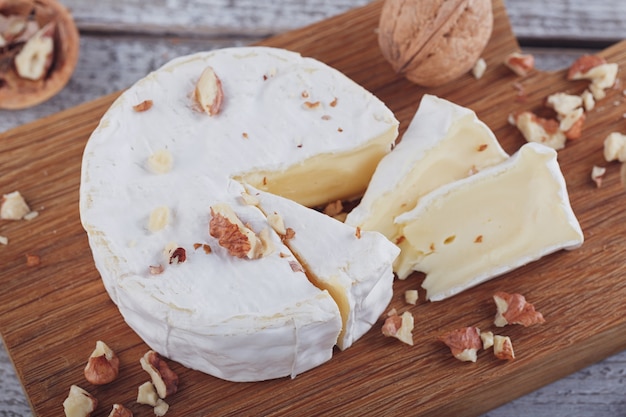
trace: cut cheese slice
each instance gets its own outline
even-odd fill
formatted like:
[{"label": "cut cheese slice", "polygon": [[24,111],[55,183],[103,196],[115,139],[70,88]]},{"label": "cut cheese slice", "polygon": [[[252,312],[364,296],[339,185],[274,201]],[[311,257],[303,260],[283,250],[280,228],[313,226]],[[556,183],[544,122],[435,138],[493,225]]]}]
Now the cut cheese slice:
[{"label": "cut cheese slice", "polygon": [[[296,375],[329,360],[342,327],[341,312],[328,291],[311,284],[296,258],[269,227],[267,218],[258,208],[242,202],[243,181],[305,204],[322,204],[338,198],[350,198],[363,191],[377,161],[392,148],[399,124],[385,104],[342,74],[320,62],[288,51],[263,47],[239,47],[206,52],[176,59],[127,89],[109,109],[87,143],[83,159],[79,210],[102,282],[126,321],[153,350],[186,366],[232,381],[252,381]],[[209,114],[195,108],[194,89],[199,77],[209,66],[220,82],[220,106]],[[385,269],[388,245],[380,242],[369,247]],[[366,291],[354,303],[378,311],[380,304],[369,305]],[[150,99],[154,105],[146,111],[136,111],[133,106]],[[328,254],[334,264],[340,264],[347,253]],[[316,239],[307,243],[310,251],[322,250]],[[308,227],[315,230],[318,219],[311,218]]]},{"label": "cut cheese slice", "polygon": [[346,223],[367,230],[379,231],[402,249],[401,255],[397,258],[394,269],[399,278],[404,279],[412,272],[411,260],[415,257],[394,220],[397,216],[414,208],[421,197],[440,186],[468,176],[505,160],[508,156],[501,147],[491,130],[479,119],[473,111],[432,95],[424,95],[421,101],[417,112],[396,148],[381,160],[359,205],[347,216]]},{"label": "cut cheese slice", "polygon": [[443,186],[421,198],[415,209],[396,218],[396,224],[402,229],[407,241],[419,256],[414,261],[414,269],[425,273],[426,277],[422,285],[427,291],[427,299],[434,301],[443,299],[561,249],[575,249],[583,243],[583,233],[570,205],[566,185],[558,164],[556,151],[543,145],[529,142],[508,160],[494,167],[487,168],[472,176]]},{"label": "cut cheese slice", "polygon": [[259,206],[269,218],[277,215],[281,220],[276,230],[280,234],[282,225],[294,231],[296,235],[284,241],[305,268],[311,280],[317,287],[327,290],[337,303],[341,312],[343,326],[337,345],[342,350],[347,348],[369,330],[388,306],[392,296],[393,274],[392,265],[399,252],[398,248],[377,232],[360,231],[320,212],[299,205],[290,200],[250,188],[249,192],[259,200]]}]

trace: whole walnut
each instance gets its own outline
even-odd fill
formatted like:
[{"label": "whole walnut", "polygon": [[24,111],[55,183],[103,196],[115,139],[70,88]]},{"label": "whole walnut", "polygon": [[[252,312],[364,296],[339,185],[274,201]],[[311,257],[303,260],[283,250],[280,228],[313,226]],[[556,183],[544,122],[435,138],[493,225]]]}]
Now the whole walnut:
[{"label": "whole walnut", "polygon": [[386,0],[383,6],[379,23],[378,40],[383,56],[389,61],[396,72],[402,74],[411,81],[419,85],[430,87],[438,86],[458,78],[469,71],[480,57],[490,38],[493,26],[492,0]]}]

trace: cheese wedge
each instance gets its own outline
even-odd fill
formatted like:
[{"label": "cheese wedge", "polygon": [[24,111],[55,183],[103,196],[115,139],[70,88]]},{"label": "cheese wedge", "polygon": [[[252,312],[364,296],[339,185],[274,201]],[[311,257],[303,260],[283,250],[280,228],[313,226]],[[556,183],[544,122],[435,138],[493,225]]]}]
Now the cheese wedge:
[{"label": "cheese wedge", "polygon": [[[288,51],[263,47],[242,47],[205,52],[176,59],[145,77],[121,95],[103,117],[84,148],[80,194],[80,214],[102,282],[126,321],[154,351],[191,368],[231,381],[253,381],[296,375],[329,360],[342,327],[341,311],[327,290],[311,284],[297,258],[270,227],[264,212],[242,200],[246,183],[304,204],[314,205],[353,197],[363,191],[379,159],[391,149],[397,135],[398,121],[381,101],[337,71],[320,62]],[[390,247],[379,240],[368,248],[381,263],[361,260],[379,272],[386,269]],[[379,311],[382,298],[368,305],[373,290],[354,295],[354,304],[362,306],[360,317],[369,317]],[[315,239],[300,243],[303,259],[315,259],[314,252],[323,250]],[[348,252],[328,254],[330,263],[341,265]],[[381,295],[389,291],[390,282],[381,278]],[[309,229],[315,230],[320,219],[310,217]],[[355,339],[364,329],[347,331]],[[135,106],[148,100],[153,103],[138,110]],[[202,74],[202,92],[194,90]],[[346,229],[336,225],[338,234]]]},{"label": "cheese wedge", "polygon": [[400,279],[406,278],[412,271],[411,260],[415,258],[410,246],[404,243],[404,238],[400,229],[393,221],[397,216],[414,208],[422,196],[443,185],[473,174],[487,167],[504,161],[508,156],[501,147],[491,130],[479,119],[473,111],[440,98],[426,94],[422,98],[417,112],[396,148],[381,160],[367,190],[358,206],[347,215],[346,223],[367,230],[379,231],[403,250],[393,268]]},{"label": "cheese wedge", "polygon": [[415,259],[414,269],[425,273],[426,277],[422,285],[427,291],[427,299],[434,301],[441,300],[561,249],[575,249],[583,243],[583,233],[570,205],[566,185],[558,164],[556,151],[544,145],[529,142],[507,161],[483,170],[472,176],[443,186],[421,198],[415,209],[396,218],[396,224],[402,229],[407,241],[419,256]]},{"label": "cheese wedge", "polygon": [[[343,326],[336,345],[342,350],[347,348],[369,330],[387,308],[392,296],[393,274],[392,265],[400,250],[379,233],[358,230],[320,212],[306,208],[290,200],[256,190],[250,187],[249,192],[259,200],[259,207],[268,217],[279,216],[279,225],[275,230],[280,233],[282,227],[289,228],[295,232],[294,237],[286,240],[286,244],[305,268],[310,279],[317,287],[328,291],[339,307],[341,313]],[[312,249],[311,242],[318,242]]]}]

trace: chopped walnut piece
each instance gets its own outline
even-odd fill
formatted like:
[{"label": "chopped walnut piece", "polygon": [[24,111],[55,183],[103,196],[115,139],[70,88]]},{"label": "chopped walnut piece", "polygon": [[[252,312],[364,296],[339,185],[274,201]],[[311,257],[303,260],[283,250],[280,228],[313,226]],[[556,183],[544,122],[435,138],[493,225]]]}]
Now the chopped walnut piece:
[{"label": "chopped walnut piece", "polygon": [[567,80],[575,80],[585,78],[585,74],[587,74],[591,69],[596,67],[608,63],[605,59],[597,55],[582,55],[571,65],[568,71],[567,76]]},{"label": "chopped walnut piece", "polygon": [[595,183],[597,188],[600,188],[602,184],[603,178],[606,172],[606,168],[593,165],[591,173],[591,178],[594,183]]},{"label": "chopped walnut piece", "polygon": [[405,298],[405,301],[407,304],[416,305],[418,300],[418,290],[406,290],[404,294]]},{"label": "chopped walnut piece", "polygon": [[319,105],[322,104],[318,101],[315,102],[305,101],[304,104],[305,107],[310,109],[314,109],[321,106]]},{"label": "chopped walnut piece", "polygon": [[581,94],[581,98],[583,103],[584,110],[588,112],[594,109],[595,105],[595,100],[592,93],[588,90],[586,90]]},{"label": "chopped walnut piece", "polygon": [[524,54],[517,52],[513,52],[506,57],[504,63],[509,69],[519,76],[525,76],[534,69],[534,56],[531,54]]},{"label": "chopped walnut piece", "polygon": [[626,135],[622,134],[618,132],[611,132],[605,139],[603,145],[603,150],[605,161],[610,162],[616,160],[622,162],[626,162]]},{"label": "chopped walnut piece", "polygon": [[605,90],[615,85],[619,68],[618,64],[614,63],[607,63],[605,59],[596,55],[583,55],[574,62],[568,71],[567,78],[571,80],[587,79],[592,81],[589,86],[589,90],[592,94],[595,100],[600,100],[606,96]]},{"label": "chopped walnut piece", "polygon": [[140,404],[150,405],[154,407],[159,399],[156,389],[154,385],[151,381],[147,381],[138,387],[138,392],[136,402]]},{"label": "chopped walnut piece", "polygon": [[546,119],[539,117],[533,113],[528,111],[524,111],[516,115],[512,116],[513,123],[521,132],[527,142],[538,142],[557,150],[564,148],[567,139],[565,133],[560,130],[558,120]]},{"label": "chopped walnut piece", "polygon": [[114,404],[110,413],[107,417],[133,417],[133,415],[132,411],[120,404]]},{"label": "chopped walnut piece", "polygon": [[514,360],[515,358],[514,352],[511,340],[508,336],[495,335],[493,342],[494,355],[499,359],[506,360]]},{"label": "chopped walnut piece", "polygon": [[186,260],[186,251],[185,249],[181,247],[177,247],[171,254],[169,260],[169,264],[177,264],[184,263]]},{"label": "chopped walnut piece", "polygon": [[161,399],[159,399],[156,405],[153,410],[156,417],[161,417],[165,415],[169,409],[169,405],[164,401]]},{"label": "chopped walnut piece", "polygon": [[8,194],[3,195],[2,202],[0,206],[0,218],[7,220],[20,220],[31,211],[23,197],[19,191],[15,191]]},{"label": "chopped walnut piece", "polygon": [[361,228],[357,226],[355,231],[355,235],[357,239],[361,239]]},{"label": "chopped walnut piece", "polygon": [[53,62],[54,54],[54,40],[56,29],[56,23],[52,20],[36,32],[21,48],[14,59],[14,66],[18,75],[22,78],[33,81],[38,81],[43,79],[47,74]]},{"label": "chopped walnut piece", "polygon": [[154,351],[150,350],[139,360],[142,367],[150,376],[159,397],[164,399],[171,395],[176,393],[178,389],[179,379],[177,374],[169,368],[168,364]]},{"label": "chopped walnut piece", "polygon": [[211,116],[215,116],[220,112],[224,95],[221,80],[214,71],[212,67],[208,66],[201,74],[196,84],[194,92],[194,97],[196,101],[200,106],[202,110]]},{"label": "chopped walnut piece", "polygon": [[383,335],[387,337],[394,337],[402,342],[412,346],[413,344],[413,340],[412,331],[414,327],[414,319],[412,314],[408,311],[399,316],[396,314],[389,315],[383,324],[382,331]]},{"label": "chopped walnut piece", "polygon": [[472,75],[477,79],[481,79],[485,73],[486,72],[487,66],[486,62],[483,58],[479,58],[475,63],[473,67],[472,68]]},{"label": "chopped walnut piece", "polygon": [[502,327],[511,324],[519,324],[526,327],[545,322],[543,315],[539,312],[535,311],[535,307],[530,303],[528,303],[523,295],[515,293],[511,294],[501,291],[493,295],[497,310],[494,323],[497,327]]},{"label": "chopped walnut piece", "polygon": [[211,215],[211,219],[209,225],[209,231],[210,235],[218,240],[219,245],[227,249],[230,255],[240,258],[257,259],[262,255],[264,249],[262,241],[256,235],[252,230],[244,225],[229,205],[225,203],[220,203],[210,207]]},{"label": "chopped walnut piece", "polygon": [[133,110],[137,112],[144,112],[152,108],[153,104],[153,100],[145,100],[133,106]]},{"label": "chopped walnut piece", "polygon": [[472,326],[453,330],[440,336],[439,339],[449,347],[452,354],[457,360],[476,362],[477,358],[477,352],[483,345],[480,336],[480,332],[479,328]]},{"label": "chopped walnut piece", "polygon": [[87,381],[94,385],[100,385],[107,384],[113,381],[117,378],[119,371],[119,359],[113,350],[105,343],[99,340],[97,340],[95,348],[88,359],[87,364],[84,369],[84,376]]},{"label": "chopped walnut piece", "polygon": [[341,200],[336,200],[336,201],[328,203],[324,209],[323,212],[327,215],[331,217],[337,216],[338,215],[343,212],[343,204]]},{"label": "chopped walnut piece", "polygon": [[89,417],[96,407],[98,403],[97,399],[90,394],[90,393],[76,385],[71,385],[68,396],[63,403],[64,412],[66,417]]},{"label": "chopped walnut piece", "polygon": [[583,99],[581,96],[568,94],[566,93],[560,92],[549,95],[546,100],[546,106],[553,109],[557,112],[559,116],[564,117],[583,106]]},{"label": "chopped walnut piece", "polygon": [[338,98],[336,97],[329,103],[330,107],[336,107],[338,103]]},{"label": "chopped walnut piece", "polygon": [[281,237],[283,241],[287,241],[294,238],[296,234],[294,230],[293,229],[288,227],[287,229],[286,227],[286,233],[282,236]]},{"label": "chopped walnut piece", "polygon": [[26,254],[26,265],[29,267],[34,267],[40,265],[41,261],[40,257],[38,255],[32,254]]},{"label": "chopped walnut piece", "polygon": [[480,332],[480,337],[482,342],[482,346],[484,350],[485,350],[493,346],[494,342],[494,336],[493,332],[489,331],[485,331],[487,332]]},{"label": "chopped walnut piece", "polygon": [[29,221],[39,216],[39,215],[38,211],[30,211],[30,212],[23,216],[23,219],[27,221]]},{"label": "chopped walnut piece", "polygon": [[567,139],[572,140],[580,138],[582,135],[582,129],[586,118],[583,107],[575,110],[561,118],[560,119],[559,129],[562,131]]}]

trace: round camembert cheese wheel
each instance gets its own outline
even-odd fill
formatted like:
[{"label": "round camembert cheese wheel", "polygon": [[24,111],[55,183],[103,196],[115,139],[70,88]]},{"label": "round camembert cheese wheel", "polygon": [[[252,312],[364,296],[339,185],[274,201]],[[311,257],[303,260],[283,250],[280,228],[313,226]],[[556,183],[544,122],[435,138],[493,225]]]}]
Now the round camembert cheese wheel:
[{"label": "round camembert cheese wheel", "polygon": [[[335,343],[345,349],[384,311],[391,295],[391,266],[398,252],[381,234],[360,240],[358,230],[345,225],[306,208],[362,194],[379,160],[390,150],[397,135],[398,121],[382,102],[341,73],[316,60],[285,50],[263,47],[242,47],[205,52],[176,59],[144,78],[122,94],[109,109],[87,143],[83,158],[79,214],[105,287],[129,326],[155,351],[186,366],[232,381],[252,381],[297,375],[330,359]],[[277,219],[246,186],[270,196],[279,195],[290,201],[292,213],[302,212],[301,223],[277,228]],[[319,227],[326,234],[339,236],[331,243],[344,249],[329,252],[312,232]],[[338,298],[351,280],[359,285],[347,295],[349,302]],[[369,259],[355,259],[350,248],[368,252]],[[337,281],[321,262],[338,266]],[[324,271],[324,279],[312,280],[309,271]],[[292,239],[298,253],[289,248]]]}]

